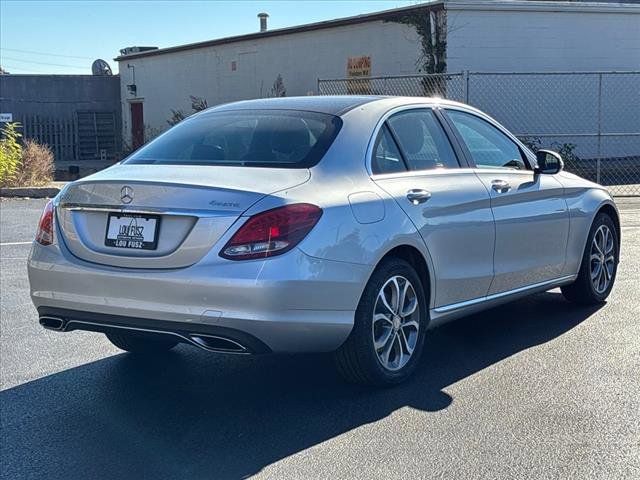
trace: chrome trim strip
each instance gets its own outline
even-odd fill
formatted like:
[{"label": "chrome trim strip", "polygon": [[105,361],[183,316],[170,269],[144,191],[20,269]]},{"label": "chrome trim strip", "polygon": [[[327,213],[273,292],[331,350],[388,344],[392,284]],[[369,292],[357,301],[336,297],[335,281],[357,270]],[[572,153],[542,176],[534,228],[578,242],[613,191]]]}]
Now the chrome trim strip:
[{"label": "chrome trim strip", "polygon": [[[434,177],[448,175],[467,175],[475,173],[475,169],[467,167],[462,167],[458,168],[437,169],[425,170],[416,170],[397,172],[382,174],[372,174],[371,177],[372,181],[400,178]],[[529,175],[533,173],[528,170]],[[500,172],[504,173],[504,168]],[[517,173],[517,170],[513,171]]]},{"label": "chrome trim strip", "polygon": [[86,204],[60,203],[58,207],[71,211],[89,211],[98,212],[121,213],[126,213],[156,215],[191,216],[196,217],[222,217],[239,216],[242,211],[223,210],[187,209],[167,209],[151,207],[138,208],[121,205],[100,205]]},{"label": "chrome trim strip", "polygon": [[516,294],[525,292],[529,290],[533,290],[547,286],[556,286],[575,279],[578,275],[567,275],[569,276],[560,277],[552,280],[541,282],[507,291],[473,299],[457,303],[434,308],[433,310],[437,313],[445,313],[482,303],[487,302]]},{"label": "chrome trim strip", "polygon": [[234,341],[222,337],[218,337],[210,335],[200,335],[194,334],[194,336],[203,336],[214,337],[237,344],[243,348],[243,351],[238,351],[219,349],[215,349],[209,348],[187,336],[172,331],[149,329],[138,327],[126,326],[95,322],[70,319],[63,325],[63,329],[58,331],[66,332],[67,328],[70,324],[85,325],[91,325],[108,328],[111,328],[149,333],[164,334],[177,337],[199,348],[207,351],[230,354],[246,355],[251,353],[243,346]]}]

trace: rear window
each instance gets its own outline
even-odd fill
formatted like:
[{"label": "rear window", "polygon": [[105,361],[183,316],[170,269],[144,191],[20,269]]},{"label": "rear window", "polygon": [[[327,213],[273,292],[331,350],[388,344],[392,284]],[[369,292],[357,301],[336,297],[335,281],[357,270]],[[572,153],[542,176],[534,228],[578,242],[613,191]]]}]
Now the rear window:
[{"label": "rear window", "polygon": [[314,112],[282,110],[244,110],[206,113],[183,121],[131,155],[124,163],[129,164],[156,164],[238,166],[286,168],[308,168],[318,163],[334,140],[342,124],[339,117]]}]

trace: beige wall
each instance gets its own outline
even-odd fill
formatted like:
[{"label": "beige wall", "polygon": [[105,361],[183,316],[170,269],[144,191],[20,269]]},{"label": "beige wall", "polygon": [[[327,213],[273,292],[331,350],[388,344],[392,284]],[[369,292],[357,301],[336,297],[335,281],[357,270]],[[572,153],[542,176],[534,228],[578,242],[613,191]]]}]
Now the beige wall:
[{"label": "beige wall", "polygon": [[[128,103],[132,100],[143,101],[145,124],[155,131],[167,129],[172,108],[190,112],[189,94],[205,98],[210,106],[226,102],[267,96],[278,74],[282,75],[287,96],[316,93],[318,78],[345,78],[348,57],[371,56],[373,76],[414,74],[420,54],[419,39],[412,27],[392,22],[373,21],[365,23],[306,32],[120,61],[123,130],[125,143],[130,141],[130,111]],[[495,72],[640,70],[640,6],[627,6],[549,2],[499,2],[452,0],[445,4],[447,19],[447,71],[453,73],[465,70]],[[127,93],[126,85],[132,83],[132,71],[127,64],[135,67],[137,98]],[[585,95],[592,96],[592,89],[585,89]],[[232,72],[232,62],[236,62],[236,70]],[[535,94],[529,100],[535,104]]]},{"label": "beige wall", "polygon": [[[172,108],[190,111],[189,94],[206,98],[210,106],[226,102],[267,96],[278,74],[282,75],[287,96],[304,95],[317,90],[317,78],[341,78],[346,76],[348,57],[367,55],[371,57],[373,75],[416,73],[415,65],[419,55],[417,36],[412,28],[396,23],[376,21],[370,23],[299,33],[277,37],[184,51],[122,61],[120,67],[122,90],[124,139],[130,141],[130,111],[128,102],[134,99],[127,91],[126,85],[132,83],[132,71],[126,64],[134,66],[137,91],[136,100],[143,100],[145,124],[153,129],[162,130],[167,128]],[[232,72],[232,62],[236,62],[237,70]]]}]

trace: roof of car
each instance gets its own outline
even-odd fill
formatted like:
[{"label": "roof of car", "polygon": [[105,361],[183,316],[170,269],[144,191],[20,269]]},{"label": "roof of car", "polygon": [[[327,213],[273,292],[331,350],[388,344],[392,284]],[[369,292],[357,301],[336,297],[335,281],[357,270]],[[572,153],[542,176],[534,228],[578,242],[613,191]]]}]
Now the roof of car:
[{"label": "roof of car", "polygon": [[208,109],[209,111],[274,109],[291,110],[301,110],[310,111],[340,116],[341,115],[352,109],[367,103],[385,98],[381,96],[365,96],[343,95],[341,96],[313,96],[283,97],[248,100],[235,102],[224,104]]}]

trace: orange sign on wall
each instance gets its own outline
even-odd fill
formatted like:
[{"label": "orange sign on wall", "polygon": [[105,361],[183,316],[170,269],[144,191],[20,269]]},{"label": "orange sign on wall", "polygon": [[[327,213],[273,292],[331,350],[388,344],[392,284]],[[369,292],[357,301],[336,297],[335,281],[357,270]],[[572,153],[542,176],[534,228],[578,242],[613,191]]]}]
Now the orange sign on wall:
[{"label": "orange sign on wall", "polygon": [[371,56],[358,56],[356,57],[348,57],[347,66],[347,76],[354,79],[347,82],[347,89],[349,94],[371,94],[371,87],[369,79],[367,77],[371,76]]},{"label": "orange sign on wall", "polygon": [[347,64],[347,77],[367,77],[371,75],[371,56],[358,56],[356,57],[349,57]]}]

